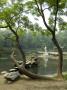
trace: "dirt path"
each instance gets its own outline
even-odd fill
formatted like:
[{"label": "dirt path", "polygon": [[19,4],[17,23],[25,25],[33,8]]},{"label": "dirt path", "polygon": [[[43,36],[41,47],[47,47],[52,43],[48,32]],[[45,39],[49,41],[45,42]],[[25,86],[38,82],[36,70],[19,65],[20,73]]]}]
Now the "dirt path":
[{"label": "dirt path", "polygon": [[4,79],[1,75],[0,77],[0,90],[67,90],[67,81],[47,81],[43,80],[45,81],[41,80],[32,80],[28,78],[21,78],[21,80],[19,80],[11,84],[9,84],[5,83]]}]

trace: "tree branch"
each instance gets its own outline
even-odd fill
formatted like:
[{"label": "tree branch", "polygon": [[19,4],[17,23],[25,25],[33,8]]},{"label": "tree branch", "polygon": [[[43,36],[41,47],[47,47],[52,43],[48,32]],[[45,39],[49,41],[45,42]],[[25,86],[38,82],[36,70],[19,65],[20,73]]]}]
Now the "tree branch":
[{"label": "tree branch", "polygon": [[41,9],[42,18],[44,23],[44,24],[48,30],[52,33],[53,33],[53,30],[50,28],[46,22],[44,14],[42,7],[42,5],[40,5]]},{"label": "tree branch", "polygon": [[18,65],[17,61],[14,56],[14,50],[10,56],[12,60],[18,67],[19,68],[20,68],[19,63]]},{"label": "tree branch", "polygon": [[40,14],[41,16],[41,12],[39,11],[41,11],[38,4],[37,0],[35,0],[36,6],[37,4],[38,11]]},{"label": "tree branch", "polygon": [[39,8],[37,0],[35,0],[36,6],[37,4],[38,11],[40,14],[43,20],[44,24],[48,30],[52,33],[53,33],[53,31],[48,25],[46,22],[44,14],[42,7],[42,4],[40,4],[40,10]]},{"label": "tree branch", "polygon": [[5,25],[7,26],[0,26],[0,28],[7,28],[9,26]]},{"label": "tree branch", "polygon": [[54,33],[56,30],[57,19],[58,7],[58,0],[57,0],[56,5],[56,10],[55,17],[54,28]]},{"label": "tree branch", "polygon": [[47,9],[49,9],[53,6],[49,6],[51,7],[44,8],[43,11]]},{"label": "tree branch", "polygon": [[19,37],[15,31],[7,21],[7,24],[12,33],[16,36],[17,47],[18,47],[21,53],[23,60],[23,64],[25,67],[26,59],[25,54],[23,50],[22,49],[21,45],[20,44]]}]

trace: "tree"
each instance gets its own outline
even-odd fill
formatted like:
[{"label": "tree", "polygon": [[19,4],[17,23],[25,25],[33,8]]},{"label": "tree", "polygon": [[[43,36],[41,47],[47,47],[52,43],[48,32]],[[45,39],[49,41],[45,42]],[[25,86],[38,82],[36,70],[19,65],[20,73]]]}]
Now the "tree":
[{"label": "tree", "polygon": [[[63,27],[66,27],[66,22],[64,22],[63,18],[61,23],[61,17],[62,15],[66,15],[66,13],[67,11],[65,10],[66,8],[65,4],[66,6],[65,2],[66,4],[66,0],[30,0],[32,1],[28,1],[26,4],[28,7],[28,11],[29,9],[31,13],[35,15],[37,15],[37,17],[40,16],[42,17],[43,22],[47,29],[47,31],[49,31],[50,32],[52,36],[52,40],[54,44],[57,48],[59,56],[58,64],[58,68],[57,73],[58,71],[58,77],[62,78],[62,73],[63,59],[63,53],[62,49],[59,44],[57,39],[56,38],[56,32],[58,31],[58,27],[60,31],[60,28],[66,29]],[[48,9],[50,12],[50,16],[48,20],[48,24],[46,21],[45,12],[44,11]]]},{"label": "tree", "polygon": [[[21,27],[19,25],[19,21],[18,21],[20,17],[21,9],[23,8],[22,4],[18,3],[15,3],[11,6],[7,5],[9,6],[4,5],[5,7],[6,8],[2,7],[1,9],[2,11],[0,13],[1,17],[0,18],[0,28],[5,28],[10,29],[13,34],[15,35],[17,43],[17,45],[21,53],[22,57],[24,61],[23,62],[25,65],[26,60],[24,52],[21,47],[20,44],[19,37],[17,33],[19,28],[19,26],[21,30]],[[15,27],[16,25],[16,23],[18,23],[17,27]]]},{"label": "tree", "polygon": [[[20,67],[20,66],[17,62],[14,56],[13,57],[14,53],[14,51],[11,55],[11,57],[13,61],[17,66],[19,69],[20,71],[21,69],[22,73],[31,78],[36,79],[44,79],[47,80],[45,79],[53,80],[55,79],[52,79],[52,78],[39,75],[37,75],[28,71],[28,69],[27,71],[25,67],[26,59],[25,54],[20,44],[20,41],[18,32],[20,29],[22,33],[24,31],[22,30],[27,30],[27,26],[31,26],[29,27],[32,28],[32,26],[28,19],[26,18],[24,17],[26,16],[22,17],[21,18],[23,9],[23,4],[19,2],[18,1],[18,0],[17,1],[17,3],[12,2],[11,6],[8,2],[8,5],[5,4],[4,6],[2,5],[0,13],[0,28],[5,28],[9,30],[15,35],[17,46],[19,49],[22,56],[23,62],[22,67]],[[26,21],[27,19],[27,23]]]},{"label": "tree", "polygon": [[[33,26],[26,16],[22,16],[24,15],[21,13],[26,12],[26,13],[31,10],[33,10],[30,12],[33,12],[33,14],[36,14],[42,17],[45,27],[46,25],[47,31],[49,31],[51,33],[52,37],[52,39],[54,43],[58,50],[59,56],[58,71],[58,76],[61,77],[62,77],[62,69],[63,59],[63,55],[62,55],[63,53],[61,47],[60,47],[58,42],[56,38],[56,32],[57,28],[56,30],[57,23],[57,19],[59,10],[59,6],[63,6],[59,4],[61,3],[62,4],[64,3],[65,5],[65,1],[63,0],[54,0],[56,1],[50,0],[51,1],[45,0],[47,1],[43,0],[34,0],[22,3],[22,0],[20,0],[20,2],[18,2],[18,0],[17,1],[17,3],[12,2],[12,4],[10,5],[5,5],[3,6],[2,4],[0,15],[0,28],[6,28],[8,29],[15,35],[16,39],[17,45],[22,55],[23,60],[24,64],[23,62],[23,66],[21,69],[13,56],[12,58],[13,60],[22,72],[26,75],[32,78],[43,78],[48,79],[45,77],[41,77],[43,76],[36,75],[32,73],[31,73],[25,69],[24,65],[25,65],[26,60],[24,52],[21,47],[20,43],[19,34],[18,36],[18,31],[21,30],[21,32],[25,30],[33,29]],[[44,12],[45,8],[44,10],[44,6],[45,2],[47,4],[49,11],[50,9],[51,14],[54,18],[52,22],[54,23],[49,23],[49,26],[46,22]],[[28,10],[24,10],[23,8],[25,7],[25,4],[27,8],[24,9],[28,9]],[[49,21],[52,20],[50,17]],[[62,9],[61,7],[60,9]],[[23,6],[24,4],[24,7]],[[64,9],[64,6],[63,7]]]}]

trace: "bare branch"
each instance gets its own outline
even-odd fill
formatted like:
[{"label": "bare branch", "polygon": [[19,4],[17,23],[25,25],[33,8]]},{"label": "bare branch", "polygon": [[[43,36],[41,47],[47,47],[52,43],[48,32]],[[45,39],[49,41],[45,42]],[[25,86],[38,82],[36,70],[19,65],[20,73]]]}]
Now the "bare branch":
[{"label": "bare branch", "polygon": [[47,9],[49,9],[53,6],[49,6],[51,7],[44,8],[43,11]]},{"label": "bare branch", "polygon": [[41,10],[42,17],[44,24],[51,33],[53,33],[53,31],[48,25],[46,22],[44,13],[42,8],[42,4],[41,6],[40,4]]},{"label": "bare branch", "polygon": [[5,25],[7,26],[0,26],[0,28],[7,28],[9,26]]},{"label": "bare branch", "polygon": [[37,4],[38,11],[40,14],[41,16],[41,12],[39,11],[41,11],[38,4],[37,0],[35,0],[36,6]]}]

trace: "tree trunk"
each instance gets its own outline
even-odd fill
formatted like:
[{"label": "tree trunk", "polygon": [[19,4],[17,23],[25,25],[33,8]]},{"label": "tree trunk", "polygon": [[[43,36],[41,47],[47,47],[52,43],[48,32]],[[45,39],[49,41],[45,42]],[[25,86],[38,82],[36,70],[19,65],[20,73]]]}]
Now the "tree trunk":
[{"label": "tree trunk", "polygon": [[17,47],[18,47],[20,52],[22,56],[23,61],[23,65],[24,67],[26,63],[26,59],[24,51],[23,51],[21,46],[20,43],[19,37],[17,33],[11,26],[8,21],[7,24],[12,33],[15,35],[16,39]]},{"label": "tree trunk", "polygon": [[52,40],[54,44],[57,48],[59,56],[58,67],[57,71],[58,75],[56,75],[60,78],[63,78],[62,72],[63,66],[63,52],[61,47],[60,47],[55,35],[54,33],[53,36]]},{"label": "tree trunk", "polygon": [[19,36],[18,39],[16,36],[16,40],[17,46],[22,56],[23,62],[24,67],[26,63],[26,59],[25,54],[21,47],[19,40]]}]

